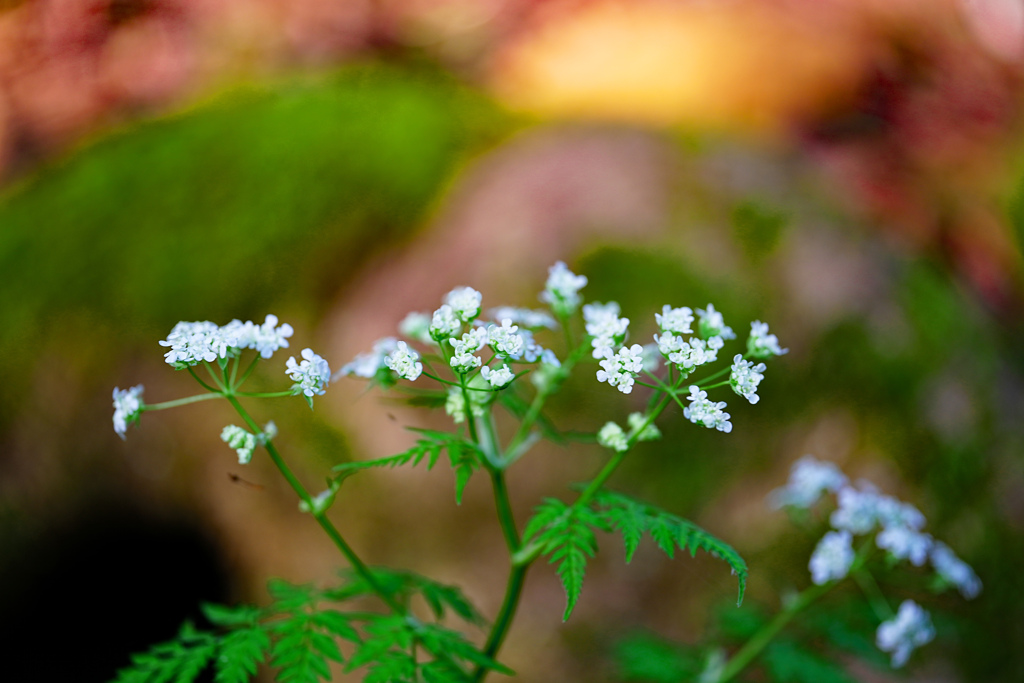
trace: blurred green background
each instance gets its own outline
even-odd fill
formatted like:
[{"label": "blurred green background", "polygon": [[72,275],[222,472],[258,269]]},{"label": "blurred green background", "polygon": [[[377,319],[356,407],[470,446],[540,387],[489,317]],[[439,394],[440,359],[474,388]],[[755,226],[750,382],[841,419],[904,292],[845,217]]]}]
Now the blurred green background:
[{"label": "blurred green background", "polygon": [[[782,593],[808,585],[806,560],[821,532],[820,519],[797,529],[762,501],[805,451],[832,460],[920,507],[931,531],[976,568],[985,590],[974,602],[925,595],[907,575],[893,575],[891,602],[910,596],[935,611],[939,638],[910,663],[911,680],[1024,681],[1024,476],[1024,389],[1019,248],[1024,220],[1019,143],[1020,59],[991,51],[992,35],[948,29],[908,37],[871,14],[865,43],[906,48],[861,55],[845,98],[830,92],[815,109],[774,110],[770,133],[678,112],[656,127],[615,110],[525,106],[504,94],[518,54],[545,35],[535,3],[505,3],[491,13],[436,15],[416,3],[368,3],[368,14],[326,18],[314,12],[261,23],[291,40],[232,44],[232,61],[203,61],[225,45],[186,41],[191,52],[128,42],[154,73],[119,72],[119,82],[68,79],[61,59],[93,64],[92,47],[65,54],[89,22],[101,21],[106,48],[128,32],[233,25],[185,3],[106,3],[100,21],[47,14],[47,2],[3,9],[9,59],[0,140],[6,182],[0,202],[0,377],[0,636],[13,656],[10,680],[106,680],[131,652],[170,636],[201,600],[260,600],[268,576],[325,582],[339,564],[266,469],[236,467],[216,436],[229,414],[200,408],[146,415],[124,444],[110,430],[110,389],[144,382],[150,401],[184,395],[189,383],[163,365],[158,342],[178,320],[260,319],[270,311],[297,327],[292,351],[312,345],[337,368],[415,309],[429,310],[446,290],[465,283],[483,291],[486,305],[533,305],[549,264],[561,258],[590,279],[589,300],[618,300],[642,344],[661,305],[716,306],[739,332],[753,319],[767,320],[791,352],[770,367],[757,407],[730,401],[735,429],[730,436],[695,428],[676,414],[665,420],[663,441],[644,446],[617,474],[611,485],[695,520],[734,545],[751,565],[751,587],[743,610],[727,608],[735,587],[718,562],[640,553],[628,569],[610,536],[590,571],[576,617],[561,625],[557,581],[548,567],[535,568],[505,655],[521,680],[690,680],[685,668],[646,672],[651,647],[672,650],[718,635],[726,645],[778,604]],[[370,563],[394,563],[459,584],[493,616],[507,560],[484,486],[472,483],[462,508],[453,506],[445,472],[368,474],[336,513]],[[274,408],[285,448],[312,487],[335,461],[381,456],[405,446],[401,423],[426,420],[349,384],[311,415],[300,401]],[[897,680],[870,646],[873,625],[851,589],[789,637],[842,666],[853,680]],[[590,446],[544,450],[524,460],[510,482],[519,523],[544,495],[565,495],[564,482],[588,478],[603,455]],[[557,424],[589,431],[642,405],[579,376],[551,407]],[[747,680],[815,680],[812,674],[787,672],[787,640]],[[203,64],[146,100],[124,84],[173,81],[166,63]],[[75,105],[76,88],[103,90],[102,105]],[[812,26],[822,18],[794,2],[793,14]],[[33,96],[50,78],[62,97]]]}]

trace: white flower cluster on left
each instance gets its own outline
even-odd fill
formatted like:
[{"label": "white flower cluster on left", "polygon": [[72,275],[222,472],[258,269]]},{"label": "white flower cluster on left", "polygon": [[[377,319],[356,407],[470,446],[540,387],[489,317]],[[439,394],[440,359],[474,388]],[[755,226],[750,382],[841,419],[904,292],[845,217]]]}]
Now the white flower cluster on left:
[{"label": "white flower cluster on left", "polygon": [[126,438],[126,431],[128,425],[138,421],[144,406],[141,397],[144,388],[142,384],[123,390],[116,387],[113,391],[113,405],[114,409],[113,420],[113,426],[115,431],[122,439]]},{"label": "white flower cluster on left", "polygon": [[278,325],[277,316],[267,315],[264,323],[260,326],[251,321],[243,322],[236,319],[221,327],[209,321],[187,322],[183,321],[176,324],[166,339],[158,343],[170,349],[165,355],[165,361],[179,369],[203,362],[211,362],[235,356],[243,349],[254,349],[265,359],[269,359],[277,349],[289,347],[287,339],[293,335],[293,328],[287,324]]}]

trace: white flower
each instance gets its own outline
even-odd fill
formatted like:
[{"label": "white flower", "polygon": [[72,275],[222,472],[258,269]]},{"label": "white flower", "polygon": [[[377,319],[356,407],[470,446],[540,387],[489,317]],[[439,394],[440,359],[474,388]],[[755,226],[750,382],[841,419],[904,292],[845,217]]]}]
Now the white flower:
[{"label": "white flower", "polygon": [[852,535],[847,531],[830,531],[824,535],[816,547],[809,561],[809,567],[814,585],[821,585],[830,581],[842,579],[847,575],[854,560],[854,552],[852,548]]},{"label": "white flower", "polygon": [[905,600],[900,606],[897,616],[881,624],[876,631],[876,645],[883,651],[892,653],[891,665],[898,668],[904,665],[914,649],[931,641],[935,634],[929,614],[913,601]]},{"label": "white flower", "polygon": [[533,329],[543,328],[554,329],[557,325],[555,320],[547,311],[505,306],[489,310],[490,317],[496,321],[501,321],[507,318],[523,327]]},{"label": "white flower", "polygon": [[250,461],[257,443],[256,436],[237,426],[233,425],[228,425],[222,430],[221,439],[237,452],[239,464],[248,464]]},{"label": "white flower", "polygon": [[708,428],[713,428],[726,433],[732,432],[732,425],[729,421],[730,415],[722,410],[728,405],[724,402],[716,403],[708,400],[706,392],[701,390],[695,385],[691,385],[689,389],[690,393],[689,399],[690,405],[684,409],[684,416],[695,424],[700,424]]},{"label": "white flower", "polygon": [[[644,427],[639,433],[637,437],[639,441],[655,440],[661,438],[661,432],[653,422]],[[627,421],[632,433],[636,433],[643,426],[647,419],[645,414],[638,412],[634,412],[629,415]]]},{"label": "white flower", "polygon": [[907,559],[915,566],[923,565],[928,556],[932,543],[932,539],[930,535],[919,532],[904,526],[894,526],[883,529],[876,537],[876,543],[879,548],[886,550],[894,557],[898,559]]},{"label": "white flower", "polygon": [[455,315],[463,322],[470,322],[479,315],[482,299],[481,293],[471,287],[460,287],[454,289],[447,294],[445,298],[445,303],[450,306]]},{"label": "white flower", "polygon": [[789,350],[780,348],[776,335],[768,333],[768,324],[758,321],[751,322],[751,331],[747,341],[748,354],[756,358],[767,358],[785,354]]},{"label": "white flower", "polygon": [[932,547],[930,557],[931,563],[942,580],[951,585],[955,586],[965,598],[972,599],[980,593],[982,587],[980,580],[970,566],[959,558],[950,548],[940,541],[935,541]]},{"label": "white flower", "polygon": [[653,336],[657,343],[661,354],[682,370],[688,373],[701,365],[717,360],[717,351],[722,347],[724,343],[721,337],[715,336],[706,341],[696,338],[686,341],[681,337],[668,333]]},{"label": "white flower", "polygon": [[487,328],[487,336],[489,344],[497,356],[503,358],[518,358],[523,354],[525,342],[524,337],[518,334],[518,326],[513,325],[511,318],[506,318],[501,321],[501,326],[491,325]]},{"label": "white flower", "polygon": [[296,392],[300,392],[309,397],[316,395],[323,395],[331,377],[329,365],[324,359],[309,348],[305,348],[300,354],[304,360],[296,364],[295,357],[290,357],[286,363],[286,374],[296,383],[293,388]]},{"label": "white flower", "polygon": [[410,312],[406,316],[399,324],[398,328],[400,333],[405,336],[425,344],[430,344],[434,342],[431,333],[432,317],[426,313],[418,312]]},{"label": "white flower", "polygon": [[557,261],[549,270],[549,276],[547,280],[545,289],[540,295],[540,300],[549,304],[556,315],[565,316],[574,312],[579,305],[580,299],[578,293],[587,283],[587,278],[581,275],[577,275],[571,272],[562,261]]},{"label": "white flower", "polygon": [[583,305],[583,315],[587,334],[593,337],[591,344],[594,349],[593,358],[604,358],[604,349],[610,349],[623,343],[626,337],[629,323],[629,319],[617,317],[620,311],[618,303],[610,302],[607,304],[595,303]]},{"label": "white flower", "polygon": [[801,508],[808,508],[818,500],[824,491],[837,491],[847,483],[847,478],[833,463],[819,461],[810,455],[806,455],[793,463],[787,485],[772,492],[769,497],[776,508],[788,505]]},{"label": "white flower", "polygon": [[721,313],[715,310],[713,305],[709,303],[706,309],[697,309],[696,312],[699,319],[699,330],[700,336],[706,339],[715,336],[719,336],[725,339],[735,339],[736,336],[732,329],[724,323],[724,319]]},{"label": "white flower", "polygon": [[678,335],[685,334],[692,334],[691,324],[694,322],[693,310],[688,307],[674,308],[668,305],[664,305],[661,314],[655,313],[656,322],[663,333]]},{"label": "white flower", "polygon": [[634,382],[634,377],[642,371],[642,354],[643,350],[640,345],[635,344],[630,347],[622,347],[617,354],[612,354],[611,349],[606,349],[605,359],[599,362],[602,369],[597,371],[596,377],[599,382],[608,382],[611,386],[615,386],[623,393],[631,393]]},{"label": "white flower", "polygon": [[757,387],[764,377],[762,373],[766,370],[766,366],[763,362],[755,365],[750,361],[744,360],[741,354],[736,354],[734,358],[729,381],[734,391],[745,398],[752,404],[756,404],[759,400],[757,393]]},{"label": "white flower", "polygon": [[176,324],[166,339],[159,342],[160,345],[171,348],[164,356],[167,363],[179,368],[195,365],[201,362],[213,362],[220,358],[227,358],[231,350],[239,348],[238,336],[241,332],[241,327],[229,325],[222,328],[209,321],[193,322],[182,321]]},{"label": "white flower", "polygon": [[838,491],[838,508],[830,515],[830,523],[834,528],[847,530],[855,534],[866,534],[874,529],[879,520],[879,512],[883,497],[872,488],[857,489],[845,486]]},{"label": "white flower", "polygon": [[509,369],[507,365],[503,365],[500,369],[493,369],[487,366],[482,368],[481,373],[483,379],[487,380],[491,386],[496,389],[502,388],[509,384],[514,378],[514,373]]},{"label": "white flower", "polygon": [[926,520],[923,514],[914,506],[889,496],[879,496],[877,514],[879,522],[886,528],[899,527],[906,527],[918,532],[924,525]]},{"label": "white flower", "polygon": [[115,388],[112,395],[114,412],[113,417],[113,423],[114,431],[124,440],[126,436],[127,426],[138,421],[144,407],[141,397],[144,387],[140,384],[125,390]]},{"label": "white flower", "polygon": [[432,339],[439,342],[444,339],[449,338],[458,333],[462,326],[462,324],[450,305],[444,304],[433,313],[429,329],[429,334]]},{"label": "white flower", "polygon": [[386,367],[383,359],[397,348],[397,340],[393,337],[386,337],[375,341],[371,352],[361,353],[339,370],[333,379],[342,376],[355,376],[369,379],[373,378],[382,367]]},{"label": "white flower", "polygon": [[522,340],[522,348],[520,352],[509,356],[513,360],[519,361],[521,360],[530,363],[540,360],[544,364],[552,365],[556,367],[560,367],[560,362],[552,351],[544,348],[535,342],[532,332],[528,330],[520,329],[516,333]]},{"label": "white flower", "polygon": [[[466,393],[469,397],[470,406],[473,416],[480,417],[486,414],[486,406],[493,396],[481,375],[476,375],[469,381]],[[457,424],[464,422],[466,418],[466,403],[461,387],[451,386],[448,391],[445,407],[446,412],[453,420]],[[487,389],[485,392],[480,389]]]},{"label": "white flower", "polygon": [[475,327],[463,335],[461,339],[452,338],[448,339],[453,349],[453,355],[449,362],[453,370],[461,374],[465,374],[482,365],[482,359],[472,354],[484,347],[488,339],[488,331],[482,327]]},{"label": "white flower", "polygon": [[418,353],[414,349],[410,348],[406,342],[398,340],[395,350],[383,359],[386,366],[397,374],[401,378],[413,381],[419,377],[423,369],[422,363],[418,362],[420,357]]},{"label": "white flower", "polygon": [[257,434],[256,437],[257,443],[264,446],[270,441],[276,437],[278,433],[278,429],[276,425],[273,421],[269,421],[264,427],[261,433]]},{"label": "white flower", "polygon": [[627,451],[629,446],[627,436],[620,426],[613,422],[609,421],[600,429],[597,435],[598,444],[604,447],[620,452]]},{"label": "white flower", "polygon": [[263,359],[269,359],[278,350],[289,346],[287,338],[292,336],[294,332],[292,326],[286,323],[278,326],[278,317],[268,314],[263,324],[258,326],[250,322],[245,323],[246,335],[239,339],[243,348],[255,349]]}]

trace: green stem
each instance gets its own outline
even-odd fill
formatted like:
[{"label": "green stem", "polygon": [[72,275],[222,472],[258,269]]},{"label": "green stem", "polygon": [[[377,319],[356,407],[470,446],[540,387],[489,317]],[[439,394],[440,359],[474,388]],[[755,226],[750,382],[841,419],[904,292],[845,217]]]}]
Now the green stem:
[{"label": "green stem", "polygon": [[230,377],[228,385],[233,390],[238,388],[235,383],[237,374],[238,367],[240,362],[240,354],[235,356],[232,360],[231,365]]},{"label": "green stem", "polygon": [[203,388],[212,393],[215,393],[219,395],[223,392],[211,386],[201,379],[195,372],[191,366],[189,366],[186,368],[189,373]]},{"label": "green stem", "polygon": [[716,379],[721,376],[728,372],[731,372],[731,363],[730,365],[694,383],[699,387],[703,389],[708,387],[704,386],[706,382]]},{"label": "green stem", "polygon": [[[408,612],[380,584],[371,571],[344,539],[338,530],[323,512],[312,512],[313,517],[361,577],[389,608],[397,614],[404,615]],[[265,447],[275,465],[298,496],[312,510],[316,509],[312,497],[288,466],[272,442],[267,440]],[[254,432],[259,433],[261,428],[233,395],[227,395],[227,399],[242,418]]]},{"label": "green stem", "polygon": [[234,395],[255,398],[271,398],[293,396],[297,395],[295,391],[291,390],[286,391],[272,392],[234,392]]},{"label": "green stem", "polygon": [[[512,565],[504,598],[497,617],[487,639],[483,652],[489,659],[496,660],[496,656],[502,645],[517,610],[529,565],[518,566]],[[473,683],[481,683],[489,672],[486,667],[478,666],[474,672]]]},{"label": "green stem", "polygon": [[213,380],[215,384],[219,387],[222,392],[228,393],[227,387],[214,371],[212,367],[209,362],[204,361],[204,365],[208,373]]},{"label": "green stem", "polygon": [[702,390],[706,390],[720,387],[729,385],[730,381],[726,380],[726,381],[719,382],[714,384],[700,387]]},{"label": "green stem", "polygon": [[235,386],[235,389],[239,387],[243,384],[253,371],[261,357],[258,353],[256,355],[243,373],[241,378]]},{"label": "green stem", "polygon": [[521,542],[514,518],[503,472],[499,470],[492,470],[490,473],[498,517],[510,554],[514,554],[519,550]]},{"label": "green stem", "polygon": [[881,621],[885,621],[891,619],[895,616],[894,612],[871,573],[863,568],[853,572],[853,578],[861,589],[868,601],[877,618]]},{"label": "green stem", "polygon": [[453,386],[458,386],[473,391],[491,392],[492,390],[488,388],[466,387],[459,383],[446,380],[425,371],[422,371],[423,375],[440,383]]},{"label": "green stem", "polygon": [[835,581],[826,584],[813,586],[802,592],[746,643],[728,662],[719,677],[716,683],[725,683],[732,679],[750,664],[774,638],[796,615],[823,595],[839,582]]},{"label": "green stem", "polygon": [[214,393],[202,394],[174,400],[153,404],[143,404],[143,411],[163,410],[202,401],[221,398],[224,396],[220,393],[216,392]]}]

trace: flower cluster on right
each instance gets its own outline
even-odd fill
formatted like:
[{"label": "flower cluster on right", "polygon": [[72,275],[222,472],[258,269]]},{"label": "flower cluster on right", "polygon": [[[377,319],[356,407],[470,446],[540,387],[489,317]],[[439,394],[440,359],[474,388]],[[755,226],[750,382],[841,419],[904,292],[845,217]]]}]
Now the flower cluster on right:
[{"label": "flower cluster on right", "polygon": [[[874,535],[874,544],[884,551],[893,564],[905,561],[919,568],[929,562],[934,571],[937,584],[940,588],[954,587],[967,599],[975,598],[981,591],[981,582],[971,567],[957,556],[948,546],[922,530],[925,524],[925,516],[913,505],[881,493],[870,482],[860,481],[854,486],[834,463],[820,461],[808,455],[794,463],[787,485],[772,492],[770,498],[775,507],[811,508],[827,492],[835,495],[836,505],[829,518],[831,529],[819,541],[808,563],[813,584],[820,585],[846,578],[855,562],[854,537]],[[910,599],[902,603],[896,616],[883,622],[876,632],[876,645],[891,654],[893,667],[902,666],[915,648],[934,639],[934,631],[929,614]]]}]

